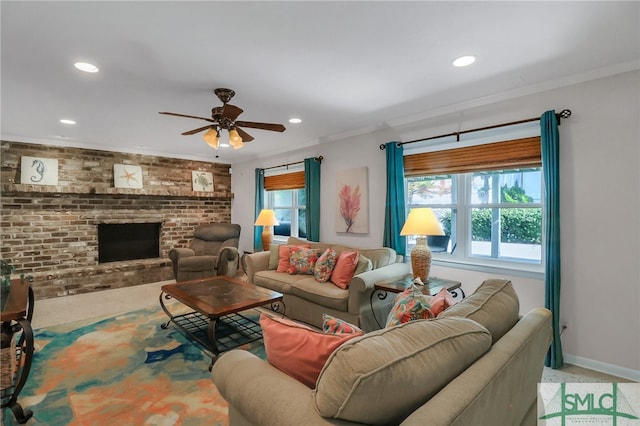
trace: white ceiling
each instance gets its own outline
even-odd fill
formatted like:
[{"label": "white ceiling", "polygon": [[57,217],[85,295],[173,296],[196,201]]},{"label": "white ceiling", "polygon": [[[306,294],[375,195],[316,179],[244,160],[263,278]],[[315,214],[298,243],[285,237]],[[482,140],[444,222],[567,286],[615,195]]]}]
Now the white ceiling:
[{"label": "white ceiling", "polygon": [[[1,24],[1,137],[6,140],[82,147],[211,161],[219,153],[219,161],[232,163],[303,147],[402,122],[461,103],[556,82],[563,85],[586,75],[595,77],[638,67],[640,60],[640,2],[620,2],[246,2],[188,2],[4,1],[0,2]],[[239,150],[223,147],[217,152],[206,145],[199,134],[183,137],[179,133],[206,125],[205,121],[159,115],[160,110],[209,117],[211,108],[220,104],[212,90],[218,87],[229,87],[237,92],[231,103],[245,109],[239,120],[281,123],[288,129],[283,133],[244,129],[256,139]],[[477,56],[476,63],[466,68],[455,68],[450,64],[456,57],[469,54]],[[98,74],[85,74],[72,67],[77,61],[91,62],[101,68]],[[76,120],[76,126],[59,124],[61,117]],[[302,117],[302,124],[288,124],[288,119]]]}]

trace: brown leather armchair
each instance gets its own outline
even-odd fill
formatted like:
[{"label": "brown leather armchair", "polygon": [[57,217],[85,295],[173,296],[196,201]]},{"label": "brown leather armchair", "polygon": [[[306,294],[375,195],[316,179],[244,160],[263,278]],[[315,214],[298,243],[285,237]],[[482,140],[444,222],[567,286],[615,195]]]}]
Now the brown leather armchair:
[{"label": "brown leather armchair", "polygon": [[238,270],[239,258],[238,247],[241,228],[239,224],[212,223],[198,226],[195,230],[193,239],[190,244],[189,248],[172,248],[168,254],[172,262],[174,275],[177,282],[185,281],[219,275],[235,276]]}]

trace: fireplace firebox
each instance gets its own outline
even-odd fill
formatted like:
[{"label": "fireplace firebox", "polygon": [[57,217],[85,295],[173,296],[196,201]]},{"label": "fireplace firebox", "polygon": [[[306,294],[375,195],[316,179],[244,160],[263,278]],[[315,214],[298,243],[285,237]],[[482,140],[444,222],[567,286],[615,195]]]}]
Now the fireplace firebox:
[{"label": "fireplace firebox", "polygon": [[161,223],[129,223],[125,224],[98,224],[98,263],[154,258],[160,257],[160,235]]}]

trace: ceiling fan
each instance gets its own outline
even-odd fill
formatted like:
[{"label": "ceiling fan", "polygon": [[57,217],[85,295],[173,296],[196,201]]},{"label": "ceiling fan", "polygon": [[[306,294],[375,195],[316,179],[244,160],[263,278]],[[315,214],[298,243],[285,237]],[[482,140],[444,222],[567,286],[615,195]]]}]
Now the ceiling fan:
[{"label": "ceiling fan", "polygon": [[272,131],[283,132],[286,128],[281,124],[265,123],[245,121],[236,121],[237,117],[244,111],[240,108],[228,103],[236,93],[232,89],[218,88],[213,91],[224,105],[213,107],[211,111],[211,118],[168,112],[159,112],[162,114],[204,120],[212,124],[181,133],[183,135],[192,135],[207,130],[203,137],[206,143],[217,150],[220,142],[220,130],[224,129],[229,132],[229,142],[235,150],[242,147],[245,142],[251,142],[254,138],[240,127],[245,127]]}]

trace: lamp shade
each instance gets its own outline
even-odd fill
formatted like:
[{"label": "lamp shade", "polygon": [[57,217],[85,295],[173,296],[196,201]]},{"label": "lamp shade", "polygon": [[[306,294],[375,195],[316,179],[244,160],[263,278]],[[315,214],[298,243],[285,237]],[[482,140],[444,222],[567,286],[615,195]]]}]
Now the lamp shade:
[{"label": "lamp shade", "polygon": [[429,235],[445,235],[441,225],[431,208],[415,208],[410,211],[407,219],[400,233],[401,236],[414,235],[424,236]]},{"label": "lamp shade", "polygon": [[215,149],[218,149],[219,145],[219,134],[217,130],[213,128],[210,128],[203,136],[203,138],[208,145]]},{"label": "lamp shade", "polygon": [[256,220],[255,225],[258,226],[270,226],[279,225],[278,221],[273,210],[269,209],[263,209]]}]

